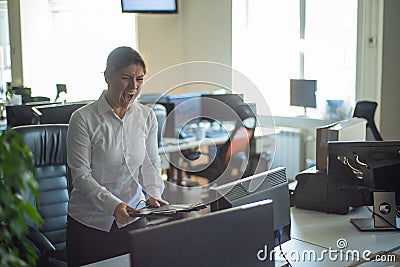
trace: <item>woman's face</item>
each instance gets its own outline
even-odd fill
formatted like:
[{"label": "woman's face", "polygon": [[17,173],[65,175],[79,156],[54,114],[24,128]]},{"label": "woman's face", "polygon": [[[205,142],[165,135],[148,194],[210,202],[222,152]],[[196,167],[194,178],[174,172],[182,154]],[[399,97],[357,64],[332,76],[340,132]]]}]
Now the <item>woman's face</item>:
[{"label": "woman's face", "polygon": [[113,105],[115,105],[120,108],[127,108],[129,104],[135,100],[140,91],[141,87],[143,83],[144,75],[144,71],[142,66],[135,64],[129,66],[111,75],[111,76],[107,81],[109,87],[108,91],[108,95]]}]

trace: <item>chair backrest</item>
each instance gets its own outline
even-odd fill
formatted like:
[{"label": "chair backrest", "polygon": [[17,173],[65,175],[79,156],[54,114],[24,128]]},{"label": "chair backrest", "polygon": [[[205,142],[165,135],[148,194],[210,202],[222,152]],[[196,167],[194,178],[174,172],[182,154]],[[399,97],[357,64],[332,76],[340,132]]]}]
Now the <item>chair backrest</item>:
[{"label": "chair backrest", "polygon": [[228,163],[232,156],[241,152],[248,154],[250,147],[250,142],[254,134],[254,129],[248,129],[243,126],[239,126],[239,127],[232,137],[231,137],[229,145],[227,151],[225,155],[225,162]]},{"label": "chair backrest", "polygon": [[[53,124],[51,125],[31,125],[15,127],[13,129],[17,130],[22,136],[25,142],[32,152],[34,159],[34,164],[36,171],[36,177],[39,187],[39,204],[31,197],[32,204],[36,206],[44,221],[43,226],[39,229],[49,240],[57,250],[65,249],[66,243],[67,209],[69,197],[67,174],[67,159],[66,148],[67,124]],[[37,228],[36,224],[30,226]]]},{"label": "chair backrest", "polygon": [[[367,130],[369,130],[368,129],[372,132],[373,138],[377,141],[382,141],[383,139],[376,126],[374,119],[375,113],[377,106],[377,102],[369,101],[360,101],[356,103],[355,109],[353,113],[353,117],[365,118],[367,121]],[[368,136],[368,131],[367,132],[367,141],[369,134]]]},{"label": "chair backrest", "polygon": [[158,127],[158,143],[160,146],[161,139],[164,133],[165,129],[164,123],[166,122],[167,116],[167,111],[165,107],[161,104],[144,104],[147,106],[151,108],[155,113],[157,121]]},{"label": "chair backrest", "polygon": [[32,107],[27,105],[8,105],[10,106],[6,106],[7,125],[10,127],[25,125],[37,124],[38,123],[38,119],[34,114],[32,110]]},{"label": "chair backrest", "polygon": [[73,112],[78,109],[90,103],[90,101],[84,101],[80,102],[61,104],[55,104],[43,105],[35,107],[41,114],[39,118],[41,124],[65,124],[69,123],[70,118]]}]

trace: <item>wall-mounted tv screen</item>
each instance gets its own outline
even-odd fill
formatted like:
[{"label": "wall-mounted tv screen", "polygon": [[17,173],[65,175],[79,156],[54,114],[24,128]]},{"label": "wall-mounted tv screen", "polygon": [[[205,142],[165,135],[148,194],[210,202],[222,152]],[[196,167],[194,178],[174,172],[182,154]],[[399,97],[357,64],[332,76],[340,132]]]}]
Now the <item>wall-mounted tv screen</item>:
[{"label": "wall-mounted tv screen", "polygon": [[177,0],[121,0],[122,12],[133,13],[177,13]]}]

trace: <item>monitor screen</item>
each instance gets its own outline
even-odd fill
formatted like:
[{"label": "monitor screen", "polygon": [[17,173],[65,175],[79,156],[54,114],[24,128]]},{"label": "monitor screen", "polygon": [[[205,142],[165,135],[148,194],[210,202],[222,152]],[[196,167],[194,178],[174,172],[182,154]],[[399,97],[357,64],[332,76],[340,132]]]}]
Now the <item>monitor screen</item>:
[{"label": "monitor screen", "polygon": [[[338,142],[329,142],[328,147],[328,175],[339,183],[347,185],[348,189],[358,190],[362,190],[366,192],[381,191],[388,191],[396,193],[396,204],[400,206],[400,141],[377,141],[355,142]],[[345,177],[339,177],[336,170],[344,165],[351,173]],[[363,203],[367,205],[372,203]]]},{"label": "monitor screen", "polygon": [[206,119],[214,120],[219,121],[236,121],[238,118],[238,106],[244,103],[243,96],[242,94],[202,94],[202,116]]},{"label": "monitor screen", "polygon": [[[169,102],[174,104],[174,108],[171,114],[168,114],[174,118],[175,129],[175,133],[179,134],[188,130],[191,124],[196,124],[200,122],[202,113],[201,98],[201,93],[192,93],[188,94],[173,95],[169,96]],[[188,132],[185,134],[189,134]]]},{"label": "monitor screen", "polygon": [[[189,266],[193,267],[214,266],[229,266],[233,267],[252,266],[274,266],[274,259],[269,257],[270,253],[273,248],[273,211],[271,199],[199,216],[192,217],[133,231],[129,233],[131,241],[131,266],[139,267],[146,266]],[[257,252],[261,257],[257,258]]]},{"label": "monitor screen", "polygon": [[121,0],[122,12],[141,13],[177,13],[177,0]]},{"label": "monitor screen", "polygon": [[316,108],[316,94],[315,94],[317,87],[317,82],[318,81],[314,80],[294,79],[290,79],[290,105],[292,106],[296,106]]},{"label": "monitor screen", "polygon": [[219,186],[210,189],[210,194],[213,199],[218,199],[211,203],[211,211],[217,211],[265,199],[273,199],[274,218],[275,245],[279,245],[279,244],[290,240],[290,226],[291,222],[290,217],[290,201],[288,183],[284,167],[280,167],[257,174],[232,182]]}]

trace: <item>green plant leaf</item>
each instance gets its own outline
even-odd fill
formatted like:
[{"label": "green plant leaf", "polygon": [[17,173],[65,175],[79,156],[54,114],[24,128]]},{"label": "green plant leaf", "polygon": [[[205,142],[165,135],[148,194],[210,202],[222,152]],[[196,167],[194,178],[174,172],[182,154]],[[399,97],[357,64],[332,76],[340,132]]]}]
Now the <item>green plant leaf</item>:
[{"label": "green plant leaf", "polygon": [[31,152],[20,135],[15,130],[8,130],[0,136],[0,267],[17,266],[34,266],[37,256],[31,245],[24,239],[28,229],[25,219],[26,217],[35,222],[41,223],[42,219],[36,209],[23,197],[30,191],[38,202],[38,186],[35,177],[35,171],[33,157]]}]

